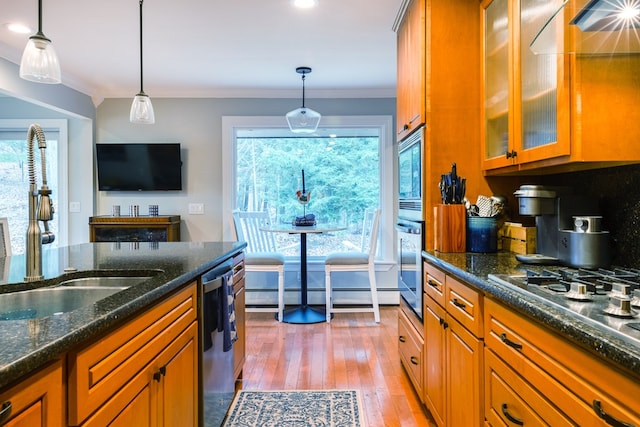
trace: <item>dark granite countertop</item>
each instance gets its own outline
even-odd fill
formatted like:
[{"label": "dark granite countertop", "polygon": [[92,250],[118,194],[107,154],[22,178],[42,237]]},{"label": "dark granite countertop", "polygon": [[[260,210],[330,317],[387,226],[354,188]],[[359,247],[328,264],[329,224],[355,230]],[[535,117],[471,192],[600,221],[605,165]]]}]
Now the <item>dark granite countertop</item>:
[{"label": "dark granite countertop", "polygon": [[[226,242],[123,242],[119,243],[89,243],[60,248],[43,248],[43,271],[45,283],[53,284],[60,275],[71,278],[96,273],[106,275],[134,270],[155,273],[151,278],[86,307],[65,313],[36,319],[10,320],[0,320],[0,388],[10,383],[86,341],[98,336],[108,330],[127,321],[130,317],[158,301],[174,290],[190,282],[211,268],[244,249],[246,243]],[[26,262],[24,254],[0,259],[0,293],[30,288],[36,285],[23,283]],[[0,311],[7,311],[6,307],[0,307]],[[73,268],[73,273],[64,271]]]},{"label": "dark granite countertop", "polygon": [[[488,274],[522,274],[524,266],[518,262],[513,254],[507,253],[488,254],[423,252],[423,258],[444,271],[479,289],[517,311],[539,322],[574,343],[627,371],[640,377],[640,346],[632,342],[626,341],[591,323],[586,322],[567,312],[546,303],[526,290],[515,286],[508,286],[488,280]],[[535,269],[535,266],[527,265],[527,269]]]}]

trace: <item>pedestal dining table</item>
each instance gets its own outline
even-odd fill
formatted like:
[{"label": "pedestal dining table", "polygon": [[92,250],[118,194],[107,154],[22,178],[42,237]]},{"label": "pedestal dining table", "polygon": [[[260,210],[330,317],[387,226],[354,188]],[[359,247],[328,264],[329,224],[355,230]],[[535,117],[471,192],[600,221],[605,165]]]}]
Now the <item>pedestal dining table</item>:
[{"label": "pedestal dining table", "polygon": [[264,231],[277,233],[300,234],[301,295],[300,306],[284,310],[282,321],[287,323],[302,324],[320,323],[326,321],[326,312],[324,308],[312,307],[308,305],[307,270],[307,234],[319,234],[346,230],[345,226],[333,224],[319,224],[312,226],[299,226],[283,224],[278,224],[260,229]]}]

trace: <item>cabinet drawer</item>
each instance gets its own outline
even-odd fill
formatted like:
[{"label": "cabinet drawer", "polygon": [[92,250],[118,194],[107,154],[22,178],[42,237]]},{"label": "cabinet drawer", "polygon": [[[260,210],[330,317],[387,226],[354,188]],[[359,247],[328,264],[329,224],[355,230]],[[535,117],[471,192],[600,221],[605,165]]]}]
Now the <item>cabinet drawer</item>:
[{"label": "cabinet drawer", "polygon": [[446,276],[446,311],[457,320],[477,337],[482,338],[484,333],[483,329],[482,304],[483,299],[479,292],[458,281],[450,276]]},{"label": "cabinet drawer", "polygon": [[399,351],[404,366],[419,396],[422,396],[423,382],[422,371],[423,359],[422,351],[424,342],[414,329],[402,311],[399,311],[398,325]]},{"label": "cabinet drawer", "polygon": [[428,263],[424,263],[424,292],[436,301],[436,302],[445,308],[445,283],[446,277],[445,273]]},{"label": "cabinet drawer", "polygon": [[485,340],[486,348],[491,350],[541,394],[553,397],[553,404],[561,411],[580,425],[602,425],[602,420],[592,407],[597,403],[605,413],[614,418],[631,424],[640,425],[640,403],[628,397],[640,395],[640,381],[610,367],[602,360],[571,344],[561,337],[492,300],[485,300]]},{"label": "cabinet drawer", "polygon": [[98,341],[76,352],[70,352],[68,356],[69,422],[73,425],[77,425],[106,401],[162,351],[172,340],[196,320],[197,312],[196,283],[193,283],[150,310],[138,316],[122,327],[108,334]]},{"label": "cabinet drawer", "polygon": [[551,404],[539,393],[533,389],[491,351],[486,348],[485,353],[486,392],[485,407],[485,414],[488,421],[494,426],[503,425],[517,425],[519,419],[525,425],[575,426],[576,424],[567,418]]}]

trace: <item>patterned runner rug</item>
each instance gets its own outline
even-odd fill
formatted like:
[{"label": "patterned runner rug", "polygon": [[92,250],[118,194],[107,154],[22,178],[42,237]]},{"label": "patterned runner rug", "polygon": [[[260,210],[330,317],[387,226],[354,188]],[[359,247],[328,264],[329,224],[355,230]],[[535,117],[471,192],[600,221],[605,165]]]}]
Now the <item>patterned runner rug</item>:
[{"label": "patterned runner rug", "polygon": [[236,396],[223,426],[228,427],[315,427],[319,426],[328,427],[365,427],[366,423],[363,416],[359,392],[355,390],[294,391],[262,391],[240,390]]}]

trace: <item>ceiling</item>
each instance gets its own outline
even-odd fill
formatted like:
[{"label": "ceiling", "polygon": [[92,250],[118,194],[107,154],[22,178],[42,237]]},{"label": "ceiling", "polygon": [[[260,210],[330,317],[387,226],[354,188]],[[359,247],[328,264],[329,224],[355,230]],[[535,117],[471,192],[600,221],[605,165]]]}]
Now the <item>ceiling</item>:
[{"label": "ceiling", "polygon": [[[306,97],[395,97],[396,77],[396,35],[392,29],[403,0],[321,0],[315,9],[295,9],[289,0],[146,0],[143,5],[144,61],[144,90],[151,97],[301,97],[301,76],[294,71],[300,65],[314,69],[306,78]],[[139,90],[139,0],[43,0],[42,32],[51,39],[60,60],[63,84],[83,92],[99,102],[102,98],[133,97]],[[37,31],[37,0],[0,0],[0,57],[18,64],[29,35],[12,33],[5,27],[8,22],[20,22]]]}]

